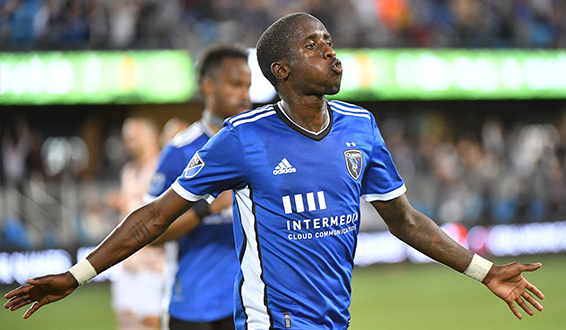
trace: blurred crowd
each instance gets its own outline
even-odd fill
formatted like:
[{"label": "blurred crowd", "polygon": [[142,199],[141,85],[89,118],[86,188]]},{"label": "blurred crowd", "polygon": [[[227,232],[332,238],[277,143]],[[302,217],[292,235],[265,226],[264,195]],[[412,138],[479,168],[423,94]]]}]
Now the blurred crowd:
[{"label": "blurred crowd", "polygon": [[290,12],[306,11],[321,19],[333,36],[337,47],[346,48],[406,47],[457,48],[566,48],[566,1],[560,0],[306,0],[71,0],[0,0],[0,41],[3,50],[23,51],[28,50],[111,49],[185,49],[197,53],[210,43],[223,42],[237,42],[248,47],[254,47],[259,36],[273,21]]},{"label": "blurred crowd", "polygon": [[554,123],[523,124],[510,126],[505,124],[495,115],[490,115],[485,119],[479,132],[469,132],[461,127],[455,128],[461,132],[449,137],[445,134],[447,130],[445,118],[433,115],[421,119],[411,131],[406,130],[412,123],[394,115],[379,124],[386,142],[401,175],[409,188],[407,194],[413,206],[439,223],[463,223],[468,229],[474,226],[563,220],[566,216],[566,112],[562,119]]}]

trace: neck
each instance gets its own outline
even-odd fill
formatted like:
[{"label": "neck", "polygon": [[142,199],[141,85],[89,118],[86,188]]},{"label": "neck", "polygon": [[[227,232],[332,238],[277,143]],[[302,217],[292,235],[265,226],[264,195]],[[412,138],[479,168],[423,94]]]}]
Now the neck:
[{"label": "neck", "polygon": [[202,117],[209,127],[216,132],[217,132],[222,128],[225,118],[216,115],[212,113],[209,109],[205,109],[203,112]]},{"label": "neck", "polygon": [[282,108],[292,121],[306,130],[313,132],[319,132],[327,125],[329,118],[327,108],[326,99],[323,95],[321,98],[312,96],[307,98],[297,99],[292,98],[288,99],[282,99]]}]

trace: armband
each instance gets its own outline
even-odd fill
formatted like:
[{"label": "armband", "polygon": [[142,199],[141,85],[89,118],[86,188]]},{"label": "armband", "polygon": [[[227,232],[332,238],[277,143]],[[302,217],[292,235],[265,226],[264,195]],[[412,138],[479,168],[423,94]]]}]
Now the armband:
[{"label": "armband", "polygon": [[197,202],[192,208],[196,214],[200,221],[201,220],[212,213],[210,207],[210,205],[205,201],[200,200],[202,201]]},{"label": "armband", "polygon": [[478,281],[478,282],[482,282],[485,277],[493,265],[493,263],[475,253],[473,257],[467,268],[463,273],[465,275]]},{"label": "armband", "polygon": [[95,269],[87,259],[84,259],[79,262],[69,269],[69,271],[75,278],[80,286],[87,282],[91,279],[95,277],[97,273]]}]

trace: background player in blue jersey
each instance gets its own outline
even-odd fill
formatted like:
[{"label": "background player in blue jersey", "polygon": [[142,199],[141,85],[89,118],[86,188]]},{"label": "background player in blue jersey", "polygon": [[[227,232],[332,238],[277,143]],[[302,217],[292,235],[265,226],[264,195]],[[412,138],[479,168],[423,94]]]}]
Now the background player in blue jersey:
[{"label": "background player in blue jersey", "polygon": [[[166,244],[168,277],[173,275],[165,295],[166,303],[164,307],[169,313],[163,317],[163,329],[178,330],[225,330],[234,329],[233,316],[233,301],[232,294],[234,279],[239,269],[239,263],[234,248],[234,239],[232,227],[231,196],[230,192],[224,192],[210,205],[204,200],[177,219],[153,244],[157,244],[172,240],[176,240]],[[212,48],[205,52],[199,61],[198,72],[198,82],[205,105],[203,118],[175,136],[165,147],[160,156],[159,166],[153,178],[149,193],[146,197],[146,201],[151,201],[164,193],[182,172],[194,154],[215,134],[220,130],[225,119],[251,108],[249,90],[251,83],[251,71],[248,65],[248,55],[246,50],[234,46],[221,45]]]},{"label": "background player in blue jersey", "polygon": [[494,265],[461,246],[444,233],[433,221],[411,207],[405,195],[405,186],[395,168],[374,120],[369,112],[356,106],[336,101],[327,102],[325,95],[338,93],[343,69],[333,49],[331,36],[319,20],[304,12],[283,17],[266,30],[258,42],[257,53],[262,72],[273,83],[281,98],[281,102],[234,116],[191,160],[187,167],[171,188],[154,201],[131,213],[88,257],[64,273],[29,280],[29,284],[6,294],[9,301],[5,306],[13,310],[36,301],[23,316],[27,318],[45,304],[63,298],[92,277],[128,256],[160,235],[171,222],[200,199],[207,199],[226,189],[232,189],[234,196],[234,231],[241,264],[234,291],[236,329],[346,329],[349,322],[350,280],[359,226],[359,197],[371,202],[386,222],[393,234],[418,250],[438,261],[485,284],[493,293],[503,299],[518,318],[522,318],[516,303],[529,314],[534,314],[527,302],[540,311],[542,307],[532,294],[543,300],[543,294],[520,274],[538,269],[541,264],[522,264]]}]

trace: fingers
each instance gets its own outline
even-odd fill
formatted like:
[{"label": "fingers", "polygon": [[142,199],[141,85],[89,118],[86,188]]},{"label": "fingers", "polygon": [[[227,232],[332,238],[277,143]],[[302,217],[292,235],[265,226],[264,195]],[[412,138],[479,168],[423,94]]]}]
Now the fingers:
[{"label": "fingers", "polygon": [[535,263],[531,264],[518,264],[519,268],[519,269],[521,272],[526,271],[534,271],[540,268],[543,265],[540,263]]},{"label": "fingers", "polygon": [[26,319],[28,318],[36,311],[41,307],[41,304],[39,302],[35,302],[25,313],[23,316],[24,319]]},{"label": "fingers", "polygon": [[27,280],[27,283],[31,285],[38,285],[45,284],[48,277],[50,277],[50,275],[45,275],[47,276],[44,276],[33,278]]},{"label": "fingers", "polygon": [[27,300],[31,297],[28,295],[24,296],[14,297],[4,304],[4,308],[13,310],[18,309],[13,307],[19,304],[23,301]]},{"label": "fingers", "polygon": [[6,299],[10,299],[15,296],[19,295],[29,289],[29,285],[23,285],[25,286],[21,286],[7,293],[5,296]]},{"label": "fingers", "polygon": [[32,300],[28,299],[24,299],[26,300],[22,300],[14,304],[10,307],[10,311],[14,311],[22,307],[31,303],[32,303]]},{"label": "fingers", "polygon": [[527,283],[526,289],[530,291],[536,295],[539,299],[544,299],[545,296],[544,295],[541,291],[529,282]]},{"label": "fingers", "polygon": [[538,311],[542,311],[543,310],[543,306],[529,294],[526,292],[525,291],[522,295],[522,297],[528,301],[531,305],[535,307]]},{"label": "fingers", "polygon": [[[29,292],[22,290],[18,290],[16,289],[5,295],[5,297],[9,299],[4,305],[4,308],[8,309],[12,309],[13,306],[19,303],[23,300],[27,300],[31,298],[30,297]],[[21,293],[19,293],[19,291],[21,291]]]},{"label": "fingers", "polygon": [[525,311],[531,316],[535,314],[534,313],[531,309],[525,302],[521,297],[520,297],[516,299],[517,304]]},{"label": "fingers", "polygon": [[533,306],[539,311],[543,311],[543,306],[528,293],[524,291],[521,296],[515,299],[515,301],[512,300],[508,303],[509,307],[513,313],[518,319],[523,319],[521,314],[515,305],[515,302],[526,312],[531,316],[535,315],[533,311],[529,306],[525,301],[525,300]]},{"label": "fingers", "polygon": [[518,319],[522,319],[522,315],[521,314],[517,309],[514,303],[513,302],[509,302],[511,303],[508,303],[509,307],[513,313]]}]

